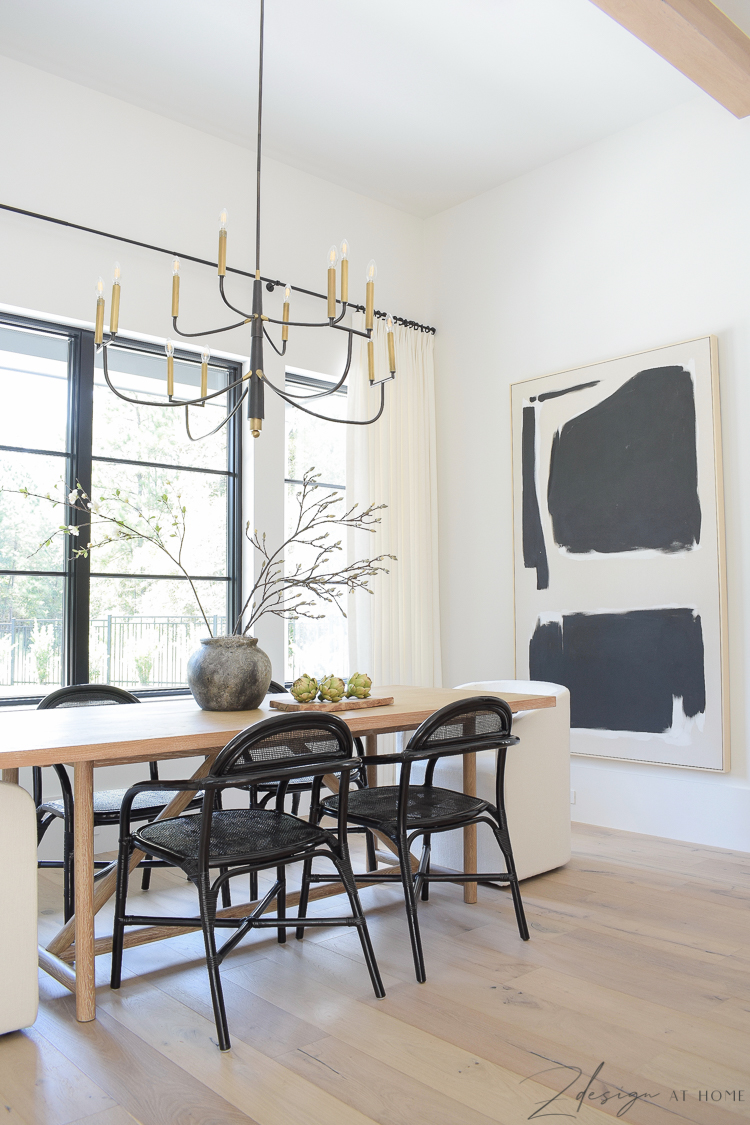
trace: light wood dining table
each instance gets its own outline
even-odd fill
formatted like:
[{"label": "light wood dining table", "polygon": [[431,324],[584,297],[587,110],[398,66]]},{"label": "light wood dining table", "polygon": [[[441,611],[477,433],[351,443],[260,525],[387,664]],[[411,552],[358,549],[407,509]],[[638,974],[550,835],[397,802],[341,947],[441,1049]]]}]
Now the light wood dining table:
[{"label": "light wood dining table", "polygon": [[[76,995],[76,1018],[83,1023],[96,1018],[95,985],[95,957],[111,951],[111,936],[95,938],[95,916],[114,893],[116,882],[115,866],[94,883],[93,774],[96,767],[200,756],[204,759],[192,777],[205,776],[218,752],[242,729],[280,712],[269,707],[269,696],[258,710],[238,712],[211,712],[201,710],[191,697],[148,703],[135,707],[95,707],[10,712],[2,716],[0,759],[3,782],[19,783],[19,768],[64,763],[74,770],[74,840],[75,914],[45,948],[39,947],[39,965]],[[473,690],[388,686],[377,689],[378,696],[394,696],[393,705],[338,713],[355,735],[365,738],[366,755],[377,754],[377,735],[414,730],[435,711],[451,702],[478,694]],[[144,927],[126,933],[126,948],[201,928]],[[512,712],[555,706],[555,696],[502,693]],[[464,871],[476,871],[476,827],[464,829]],[[476,794],[476,755],[466,754],[463,767],[464,792]],[[183,813],[193,793],[178,793],[167,805],[158,819]],[[241,903],[217,912],[218,916],[246,917],[255,904]],[[315,886],[309,897],[318,898],[341,893],[340,887],[334,883]],[[465,902],[476,902],[476,883],[467,883],[464,892]],[[134,868],[144,854],[136,850],[130,862]],[[370,784],[376,784],[375,767],[368,767]],[[297,904],[298,894],[288,895],[288,906]],[[368,886],[366,875],[357,879],[360,887]],[[380,841],[392,851],[390,843],[384,836]]]}]

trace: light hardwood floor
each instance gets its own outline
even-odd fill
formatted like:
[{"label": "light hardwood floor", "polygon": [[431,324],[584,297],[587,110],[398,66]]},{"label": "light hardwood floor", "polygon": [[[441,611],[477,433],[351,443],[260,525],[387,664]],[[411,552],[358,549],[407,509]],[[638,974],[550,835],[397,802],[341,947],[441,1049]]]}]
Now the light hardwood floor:
[{"label": "light hardwood floor", "polygon": [[[199,934],[126,951],[121,992],[108,990],[109,957],[97,959],[99,1020],[76,1024],[72,996],[41,972],[41,1006],[35,1028],[0,1038],[0,1120],[12,1125],[237,1125],[253,1121],[259,1125],[512,1125],[554,1114],[578,1117],[586,1125],[603,1125],[616,1114],[635,1125],[730,1125],[750,1115],[750,855],[580,825],[575,828],[573,859],[566,867],[521,884],[532,940],[519,941],[508,893],[480,887],[478,904],[465,905],[458,885],[433,885],[430,902],[419,907],[429,981],[415,984],[400,891],[395,887],[370,888],[361,892],[388,996],[377,1002],[371,992],[355,932],[336,929],[308,930],[304,941],[277,945],[273,931],[251,937],[225,961],[223,973],[233,1048],[226,1056],[217,1050]],[[175,872],[159,872],[148,895],[137,893],[145,911],[194,911],[194,892]],[[56,872],[40,872],[41,939],[59,926],[60,890]],[[100,914],[97,933],[107,933],[108,917]],[[330,912],[333,899],[317,904],[318,913]]]}]

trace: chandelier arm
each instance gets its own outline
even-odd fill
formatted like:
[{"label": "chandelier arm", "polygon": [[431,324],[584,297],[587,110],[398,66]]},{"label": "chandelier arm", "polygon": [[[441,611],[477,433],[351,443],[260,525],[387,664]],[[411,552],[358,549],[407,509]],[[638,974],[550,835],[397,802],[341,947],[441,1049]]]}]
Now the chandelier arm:
[{"label": "chandelier arm", "polygon": [[352,333],[367,339],[371,339],[371,330],[367,330],[363,331],[339,324],[339,322],[344,314],[342,313],[335,321],[317,322],[296,322],[279,320],[274,318],[265,316],[264,319],[270,324],[285,325],[288,327],[332,327],[342,331]]},{"label": "chandelier arm", "polygon": [[233,418],[241,406],[248,394],[250,388],[246,388],[236,404],[229,414],[212,430],[207,434],[195,437],[191,434],[189,422],[189,407],[185,404],[185,423],[187,435],[192,442],[200,441],[212,436],[216,433]]},{"label": "chandelier arm", "polygon": [[219,275],[219,285],[221,297],[225,304],[233,311],[251,320],[253,314],[247,313],[233,305],[226,296],[224,286],[224,277]]},{"label": "chandelier arm", "polygon": [[263,333],[266,338],[273,348],[276,353],[280,356],[284,356],[286,351],[286,347],[287,341],[283,341],[281,351],[276,345],[264,325],[263,329]]},{"label": "chandelier arm", "polygon": [[323,322],[298,322],[290,321],[286,322],[275,318],[264,316],[264,319],[271,324],[283,325],[285,324],[289,327],[331,327],[331,321],[327,320]]},{"label": "chandelier arm", "polygon": [[293,394],[288,391],[280,392],[278,388],[272,383],[264,372],[264,380],[276,394],[285,394],[288,399],[307,401],[329,396],[339,390],[347,378],[350,368],[352,356],[352,338],[350,334],[346,363],[344,371],[338,382],[330,388],[313,394],[305,395],[301,395]]},{"label": "chandelier arm", "polygon": [[309,415],[319,419],[341,424],[364,426],[372,424],[380,418],[383,412],[385,403],[385,387],[382,382],[380,385],[381,395],[380,407],[376,414],[371,418],[366,420],[359,420],[335,418],[318,414],[301,405],[297,402],[292,401],[286,394],[273,387],[272,388],[279,397],[286,401],[291,405]]},{"label": "chandelier arm", "polygon": [[173,317],[173,328],[176,333],[184,338],[189,338],[222,333],[243,326],[248,320],[243,320],[233,324],[220,328],[191,333],[181,331],[177,325],[177,317]]},{"label": "chandelier arm", "polygon": [[372,330],[368,330],[362,331],[336,323],[332,323],[331,327],[350,333],[350,335],[355,334],[368,340],[370,339]]},{"label": "chandelier arm", "polygon": [[112,383],[108,375],[107,344],[100,348],[103,361],[103,371],[106,383],[111,391],[120,399],[131,404],[138,405],[172,408],[193,405],[199,405],[218,397],[239,386],[249,378],[249,374],[208,395],[191,400],[183,400],[176,402],[156,402],[132,398],[120,392]]},{"label": "chandelier arm", "polygon": [[[285,324],[289,327],[337,327],[347,310],[347,305],[345,304],[342,312],[338,318],[332,323],[330,319],[323,322],[306,322],[286,321],[264,316],[265,321],[270,324],[284,325]],[[224,277],[219,277],[220,289],[220,293],[225,304],[233,311],[247,318],[244,324],[254,318],[254,314],[247,313],[232,304],[228,299],[225,293],[224,284]],[[219,329],[214,331],[223,331],[223,329]]]}]

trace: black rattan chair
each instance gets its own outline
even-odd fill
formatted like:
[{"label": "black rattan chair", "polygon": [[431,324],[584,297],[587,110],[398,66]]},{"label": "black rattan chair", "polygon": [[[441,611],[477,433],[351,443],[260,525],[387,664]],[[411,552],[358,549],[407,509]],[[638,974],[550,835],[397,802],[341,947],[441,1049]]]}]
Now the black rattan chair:
[{"label": "black rattan chair", "polygon": [[[111,988],[120,988],[125,926],[159,925],[194,926],[203,930],[211,993],[220,1049],[229,1050],[230,1043],[219,969],[221,961],[253,927],[276,927],[280,943],[286,940],[286,929],[300,925],[344,925],[357,927],[374,992],[379,998],[385,994],[359,900],[348,852],[346,834],[347,802],[350,774],[361,765],[353,753],[353,739],[347,725],[334,714],[301,712],[266,719],[239,733],[220,753],[206,776],[199,780],[161,783],[186,792],[202,787],[207,795],[234,787],[243,788],[273,782],[276,786],[276,809],[216,809],[212,800],[205,800],[200,814],[164,819],[131,831],[131,809],[139,794],[148,789],[148,782],[132,787],[123,799],[112,954]],[[181,868],[198,890],[200,916],[192,918],[145,917],[126,914],[129,858],[134,847]],[[286,865],[302,860],[311,864],[314,856],[330,859],[352,907],[350,916],[327,918],[299,917],[286,921]],[[342,777],[342,793],[336,834],[283,811],[287,787],[302,776],[313,777],[312,806],[317,809],[323,776],[335,772]],[[276,879],[270,890],[245,918],[217,917],[217,898],[229,878],[276,867]],[[217,950],[215,939],[215,927],[233,927],[236,932]],[[262,917],[276,899],[276,917]],[[212,882],[212,870],[220,872]]]},{"label": "black rattan chair", "polygon": [[[348,822],[384,833],[397,847],[401,874],[368,873],[367,881],[402,881],[416,973],[419,983],[426,979],[417,914],[417,899],[427,899],[430,881],[509,883],[519,931],[523,941],[529,938],[511,847],[504,802],[504,776],[507,747],[520,741],[511,734],[512,715],[508,703],[496,697],[474,697],[449,704],[430,717],[413,734],[402,754],[368,757],[368,763],[400,763],[400,784],[353,791],[348,796]],[[506,871],[492,873],[433,873],[430,869],[430,834],[481,823],[489,824],[505,859]],[[459,792],[433,786],[435,763],[441,757],[485,750],[497,748],[496,805]],[[341,817],[339,796],[325,798],[310,817],[316,824],[322,815]],[[304,865],[299,911],[305,911],[309,883],[326,881],[328,877],[311,874],[311,864]],[[423,836],[423,849],[416,873],[412,871],[410,849],[414,839]],[[427,762],[423,784],[409,783],[414,762]],[[298,938],[303,936],[303,927],[298,930]]]},{"label": "black rattan chair", "polygon": [[[302,794],[312,791],[314,778],[304,777],[289,783],[287,789],[287,795],[291,797],[291,815],[298,815]],[[269,783],[251,787],[250,792],[251,807],[265,808],[277,794],[277,783]],[[365,830],[368,870],[374,870],[377,864],[373,837],[369,830]],[[367,787],[367,775],[365,766],[364,761],[352,779],[357,788]],[[267,694],[287,694],[287,689],[272,679]],[[252,898],[257,897],[257,873],[252,873],[250,879],[250,893]],[[354,744],[357,756],[364,760],[364,748],[360,738],[354,737]]]},{"label": "black rattan chair", "polygon": [[[57,764],[52,767],[56,773],[61,787],[62,798],[44,802],[42,772],[41,767],[33,767],[33,795],[37,813],[38,845],[55,819],[62,819],[64,824],[63,860],[38,861],[39,867],[62,867],[64,872],[64,916],[66,922],[74,913],[74,886],[73,863],[74,817],[73,789],[65,765]],[[124,689],[108,684],[68,685],[52,692],[40,702],[37,709],[70,708],[141,703],[137,697]],[[127,789],[122,788],[94,792],[94,827],[119,824],[121,803]],[[175,793],[143,791],[133,811],[134,819],[151,821],[158,815]],[[145,861],[142,879],[143,890],[149,887],[151,866],[164,866]],[[159,781],[157,762],[150,762],[149,767],[151,781]],[[113,866],[108,861],[95,861],[95,868],[105,868]],[[197,798],[190,807],[199,808],[201,799]]]}]

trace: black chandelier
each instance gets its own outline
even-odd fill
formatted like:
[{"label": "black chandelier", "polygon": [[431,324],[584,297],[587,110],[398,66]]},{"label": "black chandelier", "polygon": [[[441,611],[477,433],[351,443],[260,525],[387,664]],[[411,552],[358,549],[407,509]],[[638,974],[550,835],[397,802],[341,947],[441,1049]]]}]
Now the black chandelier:
[{"label": "black chandelier", "polygon": [[[95,342],[97,353],[101,352],[104,377],[109,388],[119,398],[132,404],[165,408],[184,407],[187,436],[194,441],[210,437],[231,419],[247,398],[249,424],[253,437],[259,437],[264,416],[264,389],[266,385],[287,403],[316,418],[348,425],[370,425],[381,417],[385,403],[385,384],[395,377],[394,317],[385,315],[389,374],[379,380],[375,378],[373,327],[374,319],[374,284],[378,271],[373,259],[366,267],[365,330],[361,331],[341,324],[349,306],[349,243],[343,239],[339,250],[332,245],[327,254],[327,319],[319,322],[290,321],[290,299],[294,286],[286,284],[281,318],[270,317],[263,312],[263,283],[260,270],[260,259],[264,16],[264,0],[260,1],[257,150],[255,269],[251,312],[244,311],[230,301],[225,292],[227,265],[227,212],[223,209],[219,222],[218,269],[219,291],[225,305],[242,318],[228,325],[197,332],[183,332],[178,326],[180,286],[180,262],[176,256],[173,262],[171,312],[174,331],[183,338],[200,337],[231,331],[248,323],[251,327],[250,369],[243,377],[214,392],[208,394],[208,366],[211,351],[207,348],[201,353],[201,376],[200,395],[190,399],[175,399],[174,394],[174,342],[167,339],[165,346],[167,364],[166,397],[164,401],[144,400],[126,395],[115,387],[109,378],[107,349],[115,340],[118,330],[121,283],[119,263],[115,263],[111,302],[109,334],[104,333],[105,300],[103,279],[99,277],[96,288]],[[347,352],[343,373],[330,388],[306,395],[293,394],[274,385],[265,372],[263,355],[264,337],[279,356],[285,356],[290,328],[332,328],[348,333]],[[301,404],[332,395],[342,387],[350,371],[354,335],[367,340],[369,386],[380,386],[380,402],[375,415],[363,420],[334,418],[316,412]],[[189,406],[200,406],[238,387],[248,382],[231,412],[210,432],[195,438],[190,429]],[[267,325],[280,325],[280,347],[274,342]],[[340,263],[340,301],[337,297],[337,267]],[[267,282],[267,290],[274,291],[279,282]]]}]

